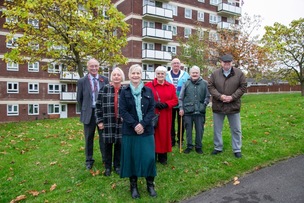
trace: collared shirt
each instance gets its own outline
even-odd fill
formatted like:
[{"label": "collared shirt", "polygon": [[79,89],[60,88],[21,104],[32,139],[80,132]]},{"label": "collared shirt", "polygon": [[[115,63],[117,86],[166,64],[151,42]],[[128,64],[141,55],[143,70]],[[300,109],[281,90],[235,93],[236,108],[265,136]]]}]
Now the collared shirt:
[{"label": "collared shirt", "polygon": [[[96,77],[93,77],[91,74],[89,78],[90,78],[90,79],[92,94],[92,107],[95,107],[96,106],[96,102],[99,90],[99,83],[98,79],[99,77],[97,74]],[[96,85],[98,86],[95,86],[94,79],[97,83]]]},{"label": "collared shirt", "polygon": [[231,73],[231,69],[230,67],[228,71],[225,71],[223,68],[223,74],[226,76],[224,77],[229,77],[227,76]]}]

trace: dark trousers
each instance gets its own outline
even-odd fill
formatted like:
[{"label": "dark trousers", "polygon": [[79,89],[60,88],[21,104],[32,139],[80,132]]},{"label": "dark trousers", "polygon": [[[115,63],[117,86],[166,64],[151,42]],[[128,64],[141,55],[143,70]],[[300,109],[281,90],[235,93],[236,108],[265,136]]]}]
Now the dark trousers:
[{"label": "dark trousers", "polygon": [[[120,158],[121,148],[121,144],[120,142],[118,143],[106,143],[104,144],[105,148],[105,168],[107,169],[111,169],[112,163],[112,161],[113,159],[114,169],[119,168],[120,168]],[[113,151],[114,153],[114,158],[113,155]]]},{"label": "dark trousers", "polygon": [[[180,127],[180,122],[182,118],[183,117],[179,116],[179,109],[177,108],[173,108],[172,111],[172,119],[171,132],[171,136],[172,146],[175,146],[176,140],[177,140],[177,144],[181,143],[180,142],[180,131],[181,125]],[[184,129],[184,125],[182,122],[182,136],[181,134],[182,141],[181,139],[182,143],[184,141],[183,134],[184,136],[185,127]],[[175,122],[177,116],[178,126],[177,133],[176,135],[175,128]],[[176,138],[177,136],[177,139]]]},{"label": "dark trousers", "polygon": [[93,158],[93,152],[94,140],[95,132],[96,128],[97,128],[99,136],[99,146],[102,157],[102,162],[106,161],[105,160],[104,155],[104,145],[102,137],[102,130],[99,130],[96,124],[95,111],[92,111],[92,113],[90,121],[88,124],[84,124],[84,128],[85,144],[85,148],[86,164],[93,164],[95,160]]}]

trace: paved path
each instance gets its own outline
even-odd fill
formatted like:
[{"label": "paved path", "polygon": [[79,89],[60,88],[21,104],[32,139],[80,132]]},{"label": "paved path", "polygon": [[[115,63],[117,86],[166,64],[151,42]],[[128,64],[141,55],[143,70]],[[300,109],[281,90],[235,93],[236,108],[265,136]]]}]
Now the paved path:
[{"label": "paved path", "polygon": [[241,178],[239,178],[240,184],[235,186],[231,182],[221,187],[212,189],[187,200],[181,202],[184,203],[304,203],[304,155],[300,156],[276,163],[272,166],[264,168],[258,171],[248,174]]}]

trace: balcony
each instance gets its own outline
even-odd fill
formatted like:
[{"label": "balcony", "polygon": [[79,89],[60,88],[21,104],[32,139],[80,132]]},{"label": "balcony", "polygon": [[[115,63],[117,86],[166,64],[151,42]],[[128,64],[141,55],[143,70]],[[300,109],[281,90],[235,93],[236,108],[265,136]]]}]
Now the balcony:
[{"label": "balcony", "polygon": [[72,103],[76,103],[76,92],[61,92],[60,97],[60,101],[63,102]]},{"label": "balcony", "polygon": [[169,63],[172,59],[172,54],[171,52],[167,52],[158,50],[153,50],[143,49],[142,52],[142,61],[145,62],[154,62],[165,63]]},{"label": "balcony", "polygon": [[158,42],[160,43],[164,42],[168,42],[172,41],[172,31],[164,30],[160,29],[150,28],[147,27],[142,29],[142,33],[143,39],[148,40],[150,40],[154,42]]},{"label": "balcony", "polygon": [[80,79],[78,72],[68,71],[62,71],[60,74],[60,81],[63,82],[75,82],[79,79]]},{"label": "balcony", "polygon": [[173,11],[169,9],[166,9],[149,5],[145,5],[144,7],[143,5],[143,18],[151,20],[164,22],[173,21]]},{"label": "balcony", "polygon": [[237,16],[237,17],[241,16],[241,8],[236,6],[225,3],[220,3],[219,5],[218,3],[217,11],[219,15],[226,17]]},{"label": "balcony", "polygon": [[238,25],[232,23],[224,22],[219,22],[217,25],[217,27],[220,29],[224,29],[235,30],[239,27],[237,27]]}]

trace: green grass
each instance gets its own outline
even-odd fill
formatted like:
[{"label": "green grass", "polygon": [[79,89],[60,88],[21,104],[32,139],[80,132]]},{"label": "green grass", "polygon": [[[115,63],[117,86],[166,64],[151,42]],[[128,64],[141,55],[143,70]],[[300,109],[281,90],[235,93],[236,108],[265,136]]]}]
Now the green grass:
[{"label": "green grass", "polygon": [[[216,156],[209,155],[213,149],[212,113],[209,107],[207,114],[203,145],[204,155],[199,155],[193,151],[189,154],[180,153],[177,147],[173,147],[173,152],[168,154],[168,166],[157,164],[157,176],[155,180],[158,198],[150,198],[146,190],[145,179],[139,178],[139,190],[142,198],[136,202],[175,202],[185,199],[214,187],[220,186],[231,181],[235,175],[239,177],[284,159],[304,153],[304,98],[297,94],[276,94],[244,95],[242,102],[242,110],[241,114],[243,137],[242,159],[234,158],[231,146],[231,138],[226,119],[223,135],[224,139],[224,152]],[[95,146],[95,160],[94,171],[100,170],[100,174],[94,176],[84,168],[84,152],[83,127],[78,118],[71,119],[41,120],[30,122],[24,122],[0,124],[0,202],[9,202],[20,195],[25,195],[26,199],[21,202],[135,202],[130,196],[128,179],[122,179],[114,173],[109,177],[102,176],[104,169],[100,161],[102,157],[98,151],[97,135]],[[50,187],[56,183],[56,188],[50,192]],[[36,197],[31,194],[36,191],[40,193]]]}]

